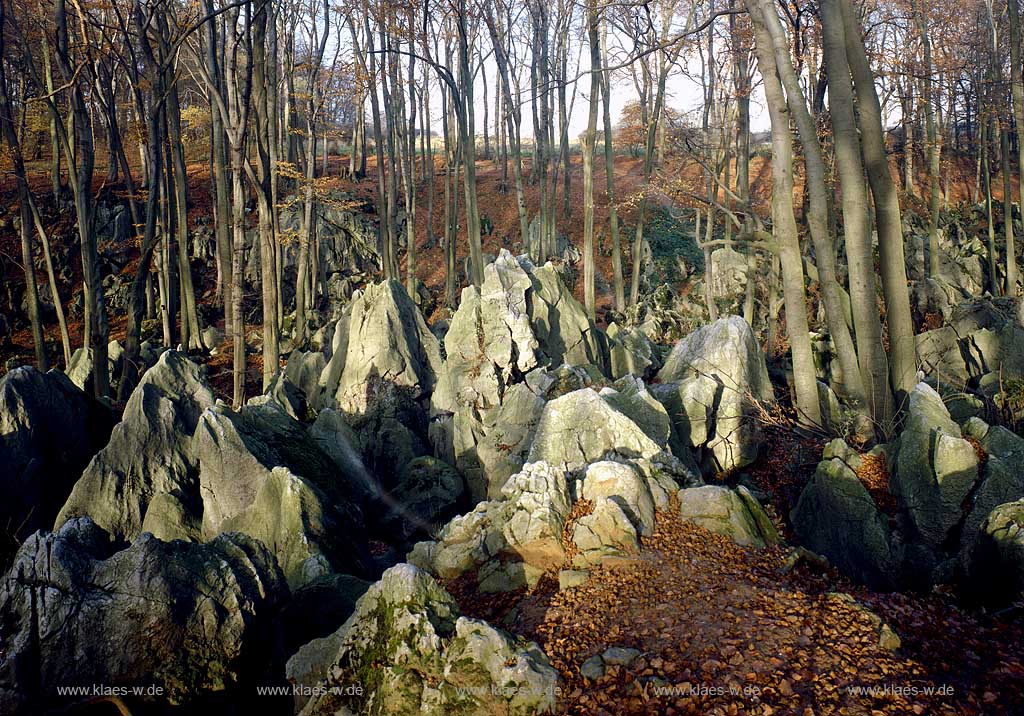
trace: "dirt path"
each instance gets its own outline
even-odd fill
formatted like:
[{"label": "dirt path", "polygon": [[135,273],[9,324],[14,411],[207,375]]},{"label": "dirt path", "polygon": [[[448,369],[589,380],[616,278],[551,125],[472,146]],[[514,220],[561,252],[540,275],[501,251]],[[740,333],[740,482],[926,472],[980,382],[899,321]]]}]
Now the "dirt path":
[{"label": "dirt path", "polygon": [[[801,568],[782,575],[786,549],[750,550],[681,520],[673,514],[659,514],[658,528],[635,561],[610,569],[595,570],[585,584],[559,593],[550,579],[543,582],[520,602],[512,630],[539,642],[564,679],[564,711],[569,714],[759,714],[1024,714],[1024,663],[1020,647],[1024,642],[1019,625],[984,623],[978,617],[962,613],[940,596],[876,595]],[[593,681],[579,674],[584,661],[612,646],[638,649],[642,655],[629,666],[609,666],[604,676]],[[834,594],[833,590],[850,592],[889,621],[904,643],[895,653],[881,646],[879,620],[860,606]],[[495,619],[513,604],[507,596],[493,604],[483,595],[463,596],[466,608]],[[878,689],[876,696],[858,691],[864,687]]]}]

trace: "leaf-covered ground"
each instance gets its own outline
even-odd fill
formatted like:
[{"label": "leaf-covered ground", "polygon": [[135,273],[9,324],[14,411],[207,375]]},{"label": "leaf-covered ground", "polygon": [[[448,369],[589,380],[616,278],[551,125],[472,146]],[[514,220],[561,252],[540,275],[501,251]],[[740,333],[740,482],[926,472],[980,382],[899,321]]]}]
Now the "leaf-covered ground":
[{"label": "leaf-covered ground", "polygon": [[[584,585],[559,592],[554,579],[545,579],[527,595],[475,595],[464,580],[455,591],[466,612],[502,622],[514,631],[539,642],[563,678],[563,710],[569,714],[800,714],[1024,714],[1024,640],[1020,624],[960,610],[948,596],[877,594],[814,571],[803,563],[787,571],[788,548],[748,549],[679,519],[674,511],[659,515],[657,530],[634,560],[595,571]],[[600,680],[586,679],[579,672],[585,660],[614,646],[638,649],[643,655],[628,667],[611,666]],[[866,605],[898,634],[903,644],[894,652],[880,644],[880,622],[859,604]],[[834,593],[850,593],[855,603]]]}]

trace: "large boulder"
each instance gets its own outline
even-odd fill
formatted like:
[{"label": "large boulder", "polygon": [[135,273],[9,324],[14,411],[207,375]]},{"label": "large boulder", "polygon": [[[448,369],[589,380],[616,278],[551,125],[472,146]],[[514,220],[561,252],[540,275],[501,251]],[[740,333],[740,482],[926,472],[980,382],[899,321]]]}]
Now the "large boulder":
[{"label": "large boulder", "polygon": [[678,494],[681,516],[686,521],[692,522],[713,532],[727,536],[739,545],[763,548],[781,542],[777,531],[760,504],[746,488],[741,486],[734,490],[721,486],[707,485],[680,490]]},{"label": "large boulder", "polygon": [[847,461],[840,457],[832,457],[822,461],[801,494],[790,516],[794,530],[802,543],[815,552],[824,556],[848,575],[879,588],[889,589],[899,585],[898,571],[901,559],[893,543],[887,518],[879,510],[874,500]]},{"label": "large boulder", "polygon": [[561,565],[566,557],[562,540],[562,531],[571,510],[572,501],[564,470],[553,467],[545,463],[529,463],[505,484],[502,492],[508,499],[507,519],[501,527],[506,549],[516,554],[524,562],[543,569]]},{"label": "large boulder", "polygon": [[608,326],[607,333],[609,344],[609,370],[612,378],[617,379],[630,374],[644,379],[661,367],[661,358],[655,345],[647,335],[637,327],[621,327],[613,322]]},{"label": "large boulder", "polygon": [[393,279],[368,286],[353,297],[349,314],[341,319],[347,325],[336,328],[334,353],[325,368],[320,382],[324,391],[319,405],[338,408],[348,413],[362,414],[372,408],[377,393],[385,383],[406,389],[412,398],[419,399],[429,395],[433,389],[442,364],[438,342],[402,285]]},{"label": "large boulder", "polygon": [[747,257],[743,254],[730,247],[722,247],[712,251],[711,256],[712,269],[710,273],[712,295],[717,299],[725,299],[733,304],[741,301],[745,291],[748,278],[749,269]]},{"label": "large boulder", "polygon": [[6,498],[0,509],[0,524],[8,525],[11,538],[19,543],[37,529],[49,527],[90,459],[107,443],[114,421],[108,410],[79,389],[60,371],[42,373],[28,366],[12,370],[0,379],[0,463],[3,467],[2,488]]},{"label": "large boulder", "polygon": [[361,511],[353,501],[362,482],[343,473],[344,465],[337,464],[309,438],[307,427],[290,417],[272,400],[253,401],[237,413],[220,404],[203,413],[192,440],[198,467],[198,498],[201,502],[202,539],[209,539],[224,530],[237,530],[255,537],[272,547],[290,584],[295,587],[329,571],[368,572],[369,564]]},{"label": "large boulder", "polygon": [[31,714],[69,708],[74,700],[56,695],[58,687],[107,687],[111,689],[144,687],[146,700],[163,706],[182,705],[197,713],[217,702],[255,705],[255,685],[270,683],[281,663],[276,651],[276,614],[289,594],[273,555],[259,543],[241,534],[225,534],[206,544],[161,541],[149,534],[142,535],[128,548],[112,554],[108,536],[87,517],[66,521],[57,531],[36,533],[23,545],[0,587],[0,639],[4,645],[4,657],[0,662],[0,711],[6,714]]},{"label": "large boulder", "polygon": [[107,446],[92,459],[57,516],[56,527],[75,517],[87,516],[115,538],[131,541],[138,535],[151,500],[160,494],[193,494],[197,477],[189,438],[194,431],[203,411],[214,404],[214,396],[202,377],[199,367],[177,352],[167,351],[161,355],[156,365],[146,372],[127,402],[121,422],[114,428]]},{"label": "large boulder", "polygon": [[627,458],[653,458],[665,449],[666,444],[659,445],[635,422],[614,407],[611,402],[591,388],[583,388],[548,402],[544,407],[529,454],[529,462],[544,461],[571,471],[580,471],[590,463],[599,461],[611,455],[617,455]]},{"label": "large boulder", "polygon": [[287,676],[301,691],[313,694],[300,711],[305,716],[324,716],[345,713],[442,716],[502,714],[527,716],[555,712],[559,680],[542,651],[535,644],[516,641],[484,622],[459,616],[457,603],[429,575],[409,564],[400,564],[388,570],[358,602],[354,613],[334,634],[307,644],[287,662]]},{"label": "large boulder", "polygon": [[505,389],[501,404],[495,407],[478,411],[460,409],[450,417],[443,417],[433,423],[435,437],[447,428],[451,433],[450,440],[434,438],[435,445],[451,443],[450,459],[465,475],[472,498],[477,501],[499,497],[506,480],[525,464],[546,400],[526,383],[518,383]]},{"label": "large boulder", "polygon": [[562,465],[531,461],[505,483],[501,498],[479,503],[472,512],[455,518],[441,529],[435,540],[417,543],[407,557],[409,562],[447,581],[475,570],[482,591],[507,591],[534,584],[542,573],[563,567],[570,558],[578,566],[587,566],[620,558],[638,551],[640,538],[653,533],[657,511],[668,509],[680,487],[700,484],[686,467],[666,453],[660,453],[653,459],[615,457],[590,464],[573,475]]},{"label": "large boulder", "polygon": [[964,434],[979,443],[985,455],[981,481],[970,497],[968,514],[963,524],[960,539],[961,553],[967,561],[975,543],[981,534],[982,523],[997,506],[1024,498],[1024,439],[1002,426],[990,426],[976,416],[966,421],[963,427]]},{"label": "large boulder", "polygon": [[433,422],[432,439],[437,453],[449,457],[466,476],[474,498],[497,497],[504,482],[524,464],[532,433],[551,384],[546,377],[561,366],[595,366],[594,372],[602,378],[608,376],[608,340],[563,284],[553,265],[536,266],[525,257],[515,257],[503,250],[495,261],[485,267],[482,286],[466,288],[445,337],[446,362],[431,400]]},{"label": "large boulder", "polygon": [[758,432],[751,414],[751,399],[762,402],[772,401],[774,397],[763,353],[749,325],[739,316],[730,316],[698,329],[679,342],[673,349],[657,377],[659,383],[681,382],[697,377],[711,378],[717,385],[713,422],[708,426],[706,446],[709,467],[715,470],[726,471],[747,465],[755,459],[759,446]]},{"label": "large boulder", "polygon": [[910,393],[906,422],[899,437],[894,472],[890,480],[890,488],[906,509],[923,542],[932,547],[940,547],[963,519],[963,505],[978,479],[978,462],[974,447],[962,437],[961,428],[953,421],[940,396],[928,384],[920,383]]}]

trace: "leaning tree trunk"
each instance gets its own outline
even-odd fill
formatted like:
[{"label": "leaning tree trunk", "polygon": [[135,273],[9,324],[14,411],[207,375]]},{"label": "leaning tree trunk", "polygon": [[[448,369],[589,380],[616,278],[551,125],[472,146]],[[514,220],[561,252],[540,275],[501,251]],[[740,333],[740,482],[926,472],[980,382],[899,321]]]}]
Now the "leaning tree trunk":
[{"label": "leaning tree trunk", "polygon": [[772,210],[774,234],[778,245],[783,277],[783,287],[787,327],[790,343],[798,419],[803,424],[818,425],[822,423],[815,368],[808,327],[803,269],[796,222],[793,210],[793,161],[789,117],[766,19],[752,4],[751,18],[754,29],[758,62],[763,79],[772,130]]},{"label": "leaning tree trunk", "polygon": [[882,328],[877,303],[876,274],[873,260],[867,189],[865,184],[861,145],[856,124],[853,87],[847,57],[845,32],[837,0],[822,0],[823,36],[835,157],[843,194],[842,209],[849,278],[851,306],[855,328],[861,383],[871,414],[877,425],[886,425],[891,416],[893,402],[889,379],[889,367],[882,340]]},{"label": "leaning tree trunk", "polygon": [[874,201],[879,241],[880,271],[886,304],[890,349],[890,374],[898,405],[902,408],[905,399],[916,383],[917,364],[914,330],[910,307],[900,209],[886,154],[880,106],[862,37],[862,29],[850,0],[839,0],[844,27],[847,54],[855,89],[860,122],[863,156]]},{"label": "leaning tree trunk", "polygon": [[[838,145],[851,139],[849,134],[835,138],[845,199],[847,182],[851,187],[851,200],[843,202],[847,244],[855,244],[849,252],[851,285],[857,284],[860,311],[856,334],[865,341],[856,349],[849,329],[837,274],[835,245],[828,221],[829,205],[826,177],[827,172],[814,118],[810,115],[796,72],[790,59],[789,48],[773,4],[762,0],[759,4],[760,16],[773,43],[776,66],[787,94],[788,105],[797,125],[806,169],[805,185],[810,209],[807,222],[814,247],[829,334],[835,346],[842,377],[842,393],[854,409],[862,414],[869,406],[866,385],[877,384],[877,380],[869,383],[863,369],[866,360],[880,369],[881,388],[887,391],[886,363],[881,341],[867,342],[881,334],[874,296],[874,273],[870,258],[870,234],[867,230],[862,175],[858,148],[854,172],[848,145],[845,152],[839,151]],[[823,41],[829,78],[833,82],[833,66],[841,82],[846,65],[842,38],[825,31]],[[837,86],[835,93],[829,93],[834,115],[840,113],[838,124],[846,129],[853,117],[845,115],[845,100],[852,96],[847,73],[845,85]],[[873,394],[869,407],[884,410],[885,397]],[[822,14],[827,14],[829,0],[821,0]],[[865,423],[858,430],[866,436],[872,432]],[[874,409],[870,412],[876,420],[882,415]],[[870,295],[862,293],[870,288]]]}]

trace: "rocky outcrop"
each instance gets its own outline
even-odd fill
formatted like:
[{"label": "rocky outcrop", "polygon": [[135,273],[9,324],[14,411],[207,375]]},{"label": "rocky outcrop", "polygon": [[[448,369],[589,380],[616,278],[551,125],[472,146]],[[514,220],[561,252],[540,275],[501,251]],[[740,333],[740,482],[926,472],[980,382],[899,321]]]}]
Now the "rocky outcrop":
[{"label": "rocky outcrop", "polygon": [[635,327],[621,327],[613,322],[608,326],[607,333],[609,345],[609,369],[612,379],[618,379],[627,375],[632,375],[645,379],[657,371],[662,366],[658,348],[644,332]]},{"label": "rocky outcrop", "polygon": [[42,373],[31,367],[20,367],[0,378],[0,464],[3,477],[0,481],[5,497],[0,510],[0,524],[9,525],[10,536],[19,542],[37,529],[49,527],[90,459],[107,443],[114,420],[110,412],[78,388],[60,371]]},{"label": "rocky outcrop", "polygon": [[662,383],[682,383],[702,378],[716,383],[713,398],[709,404],[710,384],[703,382],[679,387],[674,397],[666,387],[663,394],[671,396],[671,403],[665,406],[676,420],[676,429],[679,434],[689,434],[688,440],[691,445],[697,445],[693,438],[701,438],[701,430],[694,431],[693,426],[700,422],[700,415],[705,413],[705,441],[699,444],[706,449],[705,460],[709,468],[718,471],[735,469],[750,463],[756,457],[759,441],[755,422],[751,417],[751,399],[763,402],[773,401],[774,396],[763,354],[749,326],[739,316],[730,316],[698,329],[682,340],[673,349],[656,379]]},{"label": "rocky outcrop", "polygon": [[341,318],[335,332],[334,352],[325,368],[320,382],[323,392],[319,405],[325,407],[337,407],[347,413],[362,414],[371,409],[382,386],[389,385],[404,389],[415,399],[423,398],[432,391],[442,364],[437,340],[427,327],[419,311],[399,282],[391,280],[367,286],[364,291],[354,296],[346,315]]},{"label": "rocky outcrop", "polygon": [[242,531],[271,545],[290,584],[295,587],[329,571],[364,573],[369,569],[361,511],[351,498],[356,491],[348,484],[360,482],[341,471],[346,468],[317,448],[306,427],[289,416],[273,400],[252,401],[237,414],[221,404],[203,413],[192,440],[198,468],[198,497],[201,502],[202,537],[207,540],[224,530]]},{"label": "rocky outcrop", "polygon": [[[558,676],[541,650],[534,643],[522,643],[480,621],[459,616],[457,603],[427,574],[407,563],[391,568],[359,601],[352,616],[334,634],[306,645],[287,662],[288,679],[316,694],[302,706],[303,716],[316,716],[348,712],[366,714],[419,714],[450,716],[500,713],[525,716],[555,712]],[[360,685],[359,693],[345,686]]]},{"label": "rocky outcrop", "polygon": [[479,503],[473,511],[450,521],[437,535],[436,540],[417,543],[408,556],[408,561],[443,579],[452,579],[477,569],[477,580],[482,591],[508,591],[534,584],[544,572],[570,566],[587,567],[616,560],[639,551],[641,537],[653,534],[657,510],[667,510],[680,487],[698,484],[692,474],[664,452],[654,458],[598,460],[571,474],[561,465],[541,461],[528,463],[507,481],[502,491],[502,498]]},{"label": "rocky outcrop", "polygon": [[773,524],[758,501],[746,488],[741,486],[733,490],[720,486],[707,485],[678,491],[681,518],[716,533],[727,536],[739,545],[761,548],[778,544],[781,540]]},{"label": "rocky outcrop", "polygon": [[295,588],[331,571],[367,574],[370,565],[360,505],[374,495],[372,482],[347,443],[348,434],[332,421],[332,411],[325,411],[312,429],[293,418],[273,396],[257,396],[237,413],[221,403],[215,404],[196,366],[176,353],[168,352],[146,375],[130,399],[122,423],[116,427],[109,445],[92,461],[58,517],[58,526],[74,516],[87,515],[117,539],[131,541],[145,530],[165,540],[209,541],[224,531],[241,531],[271,547],[290,584]]},{"label": "rocky outcrop", "polygon": [[888,521],[849,464],[841,456],[824,459],[819,465],[814,475],[803,491],[790,517],[794,530],[804,546],[822,555],[848,575],[879,588],[893,588],[899,583],[898,570],[902,557],[893,546]]},{"label": "rocky outcrop", "polygon": [[161,541],[150,535],[141,535],[129,548],[111,554],[109,536],[86,517],[65,522],[55,533],[37,532],[23,545],[0,587],[0,631],[5,653],[0,665],[0,711],[6,714],[36,713],[70,705],[57,697],[57,686],[159,687],[160,693],[149,697],[153,702],[199,708],[217,698],[243,704],[254,700],[256,684],[268,683],[281,663],[275,655],[275,614],[289,594],[272,554],[259,543],[241,534],[225,534],[206,544]]},{"label": "rocky outcrop", "polygon": [[156,365],[146,372],[129,399],[120,422],[113,430],[108,444],[89,463],[57,517],[56,528],[73,517],[88,516],[100,527],[118,539],[132,540],[139,534],[151,500],[159,494],[186,495],[194,493],[196,477],[195,462],[188,436],[192,435],[203,411],[214,403],[213,394],[202,378],[199,367],[177,352],[169,351],[162,354]]},{"label": "rocky outcrop", "polygon": [[564,366],[595,366],[593,372],[602,378],[608,375],[608,340],[562,283],[553,265],[536,266],[525,257],[515,257],[503,250],[494,262],[486,265],[482,286],[466,288],[445,337],[446,362],[431,400],[433,426],[432,441],[438,454],[449,457],[466,476],[473,498],[498,497],[505,480],[523,466],[544,401],[553,387],[552,373]]},{"label": "rocky outcrop", "polygon": [[584,388],[551,401],[544,407],[529,454],[529,462],[545,461],[571,471],[581,470],[589,464],[613,455],[619,455],[626,458],[652,458],[664,450],[665,445],[659,445],[632,420],[614,407],[611,402],[591,388]]},{"label": "rocky outcrop", "polygon": [[967,558],[980,534],[982,523],[997,506],[1024,498],[1024,439],[1002,426],[990,426],[976,416],[966,421],[963,427],[964,435],[977,441],[984,454],[981,482],[973,492],[969,501],[969,511],[963,525],[960,537],[961,553]]},{"label": "rocky outcrop", "polygon": [[940,396],[926,384],[920,383],[910,394],[906,421],[899,438],[894,472],[890,480],[890,488],[906,509],[923,542],[934,548],[941,547],[963,518],[962,506],[978,479],[978,462],[973,446],[963,438],[960,427],[953,421]]},{"label": "rocky outcrop", "polygon": [[955,390],[977,390],[990,397],[1004,387],[1007,382],[1024,379],[1024,328],[1015,320],[1016,298],[976,298],[965,301],[961,299],[946,311],[944,325],[916,335],[919,367],[929,379]]}]

